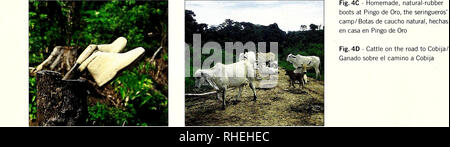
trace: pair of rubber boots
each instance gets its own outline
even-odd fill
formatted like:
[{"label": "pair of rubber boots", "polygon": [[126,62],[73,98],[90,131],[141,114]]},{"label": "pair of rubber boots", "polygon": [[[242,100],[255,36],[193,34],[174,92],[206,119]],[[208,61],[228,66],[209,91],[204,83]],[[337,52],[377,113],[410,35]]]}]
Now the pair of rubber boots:
[{"label": "pair of rubber boots", "polygon": [[77,59],[76,63],[68,73],[64,76],[63,80],[67,80],[71,79],[78,78],[80,73],[84,71],[87,68],[90,74],[91,74],[98,86],[102,86],[109,81],[122,69],[126,67],[132,63],[140,57],[145,52],[145,48],[139,47],[124,53],[119,53],[126,47],[127,41],[125,37],[120,37],[110,44],[96,45],[89,45],[80,55]]}]

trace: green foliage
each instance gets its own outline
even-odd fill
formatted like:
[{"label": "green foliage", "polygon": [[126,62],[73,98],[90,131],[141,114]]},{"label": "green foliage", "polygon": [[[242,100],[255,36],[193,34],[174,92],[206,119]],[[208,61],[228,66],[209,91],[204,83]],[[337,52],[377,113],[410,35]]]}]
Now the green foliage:
[{"label": "green foliage", "polygon": [[310,44],[306,49],[299,52],[301,55],[310,56],[317,56],[321,58],[321,63],[323,63],[324,55],[324,45],[322,44]]},{"label": "green foliage", "polygon": [[36,79],[34,77],[30,77],[29,80],[29,98],[30,96],[29,103],[29,119],[32,120],[36,120],[36,114],[37,110],[36,103],[36,96],[37,92],[36,85]]},{"label": "green foliage", "polygon": [[88,108],[89,116],[87,122],[87,124],[97,125],[108,126],[127,125],[128,124],[128,120],[132,118],[132,114],[121,109],[113,107],[108,107],[107,105],[98,103],[97,104]]},{"label": "green foliage", "polygon": [[53,5],[49,6],[48,3],[42,3],[35,1],[30,3],[29,22],[29,41],[30,65],[34,66],[38,64],[44,60],[44,52],[47,56],[46,48],[53,46],[58,42],[63,41],[59,38],[62,38],[64,33],[58,26],[58,23],[51,22],[52,18],[55,20],[59,18],[53,17],[53,15],[49,16],[49,13],[51,13],[54,11],[47,10],[43,10],[39,13],[35,11],[42,9],[40,8],[49,7],[58,7],[58,5]]},{"label": "green foliage", "polygon": [[[154,84],[150,76],[146,74],[140,74],[141,72],[150,70],[154,68],[149,62],[143,62],[131,70],[125,71],[110,84],[114,86],[115,92],[119,93],[120,97],[124,102],[124,108],[122,109],[107,106],[103,104],[99,104],[89,107],[89,111],[90,115],[87,123],[92,124],[95,122],[102,122],[94,125],[139,125],[143,126],[150,125],[167,125],[168,107],[168,100],[162,93],[155,89]],[[148,117],[149,114],[153,117]]]},{"label": "green foliage", "polygon": [[163,59],[164,61],[168,61],[168,54],[166,53],[167,54],[163,54]]},{"label": "green foliage", "polygon": [[[85,47],[91,44],[106,44],[110,43],[120,36],[127,38],[127,47],[124,51],[138,47],[142,47],[146,49],[155,49],[161,46],[160,41],[162,35],[167,33],[167,1],[148,2],[144,1],[116,1],[111,2],[103,1],[76,1],[78,2],[62,1],[51,2],[43,1],[31,1],[29,11],[29,40],[30,66],[35,66],[43,61],[55,46],[75,46]],[[145,52],[150,55],[154,50]],[[71,9],[72,3],[75,8]],[[69,17],[71,21],[67,21]]]},{"label": "green foliage", "polygon": [[[149,76],[147,75],[143,75],[133,71],[125,71],[123,74],[115,79],[112,84],[114,85],[115,89],[116,92],[120,93],[121,98],[125,100],[129,100],[128,99],[132,101],[138,99],[142,102],[138,104],[140,108],[141,107],[148,102],[154,102],[149,100],[157,100],[153,98],[158,98],[158,100],[160,100],[159,98],[164,97],[159,93],[151,93],[153,90],[153,83]],[[152,109],[156,109],[153,106]],[[128,102],[125,103],[128,104]]]},{"label": "green foliage", "polygon": [[192,90],[195,86],[195,79],[192,77],[185,77],[185,91],[192,91]]},{"label": "green foliage", "polygon": [[[81,21],[86,23],[81,25],[84,30],[76,32],[75,36],[84,36],[77,39],[77,42],[84,46],[92,43],[95,44],[108,43],[114,40],[113,39],[118,37],[117,34],[123,34],[124,37],[128,39],[127,48],[131,49],[136,47],[153,48],[157,47],[142,41],[148,39],[145,37],[149,31],[147,30],[155,31],[153,27],[159,23],[158,21],[154,22],[148,20],[152,20],[151,16],[161,15],[162,11],[160,8],[154,8],[150,6],[150,3],[145,3],[140,5],[136,5],[136,2],[128,1],[129,2],[117,1],[113,1],[105,4],[99,9],[89,10],[83,11]],[[154,40],[147,40],[151,42]],[[158,42],[152,42],[156,44]]]},{"label": "green foliage", "polygon": [[295,67],[290,63],[284,60],[280,60],[279,63],[278,61],[279,67],[283,68],[283,69],[292,71],[295,70]]}]

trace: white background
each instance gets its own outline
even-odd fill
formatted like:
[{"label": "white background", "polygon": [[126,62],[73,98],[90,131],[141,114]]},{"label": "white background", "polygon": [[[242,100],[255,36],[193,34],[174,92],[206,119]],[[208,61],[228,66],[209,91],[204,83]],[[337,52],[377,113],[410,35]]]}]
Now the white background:
[{"label": "white background", "polygon": [[[386,34],[382,36],[374,34],[344,35],[338,33],[339,26],[338,21],[338,15],[339,1],[326,1],[325,24],[326,28],[325,47],[325,125],[330,126],[449,126],[449,53],[441,54],[433,54],[436,58],[436,62],[397,62],[351,63],[345,63],[339,62],[338,57],[342,53],[338,51],[340,45],[350,47],[356,44],[364,48],[368,45],[385,47],[394,45],[405,47],[436,45],[449,46],[449,25],[405,25],[409,30],[407,35],[395,34]],[[439,9],[449,9],[449,2],[445,1],[445,6]],[[379,10],[392,9],[388,7],[373,7]],[[383,27],[398,28],[398,25],[384,25]],[[430,8],[419,5],[418,10]],[[387,19],[395,19],[395,16],[381,17]],[[410,56],[418,53],[401,53]],[[362,56],[365,52],[357,54]],[[364,9],[361,5],[358,9]],[[416,16],[408,16],[409,19]],[[395,8],[401,10],[404,8]]]},{"label": "white background", "polygon": [[[326,11],[325,16],[326,35],[325,50],[326,61],[325,88],[325,126],[332,126],[449,126],[449,120],[449,67],[449,59],[448,52],[440,56],[438,61],[430,64],[423,63],[417,64],[372,64],[368,65],[354,64],[340,64],[337,60],[337,47],[353,36],[340,36],[336,33],[337,1],[325,1],[325,7]],[[0,126],[28,126],[28,1],[0,1],[0,122]],[[170,0],[169,5],[169,126],[184,126],[184,14],[184,2],[180,0]],[[422,31],[410,33],[408,37],[393,36],[384,38],[374,38],[374,36],[367,36],[359,39],[359,43],[363,44],[366,42],[371,44],[426,45],[433,43],[449,43],[448,25],[445,27],[439,27],[427,30],[420,28],[414,28]]]},{"label": "white background", "polygon": [[0,1],[0,78],[0,126],[28,126],[28,11],[28,1],[22,0],[20,1]]}]

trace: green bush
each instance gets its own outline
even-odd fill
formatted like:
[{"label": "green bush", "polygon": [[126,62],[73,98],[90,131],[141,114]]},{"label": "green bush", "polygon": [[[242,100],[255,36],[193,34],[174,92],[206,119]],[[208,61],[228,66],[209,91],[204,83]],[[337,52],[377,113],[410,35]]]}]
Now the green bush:
[{"label": "green bush", "polygon": [[185,77],[185,91],[189,92],[187,91],[192,91],[192,90],[195,86],[195,79],[192,77]]},{"label": "green bush", "polygon": [[29,80],[29,98],[30,96],[29,103],[29,119],[33,121],[34,120],[36,120],[37,107],[36,106],[36,96],[37,92],[36,85],[36,79],[34,77],[30,77]]},{"label": "green bush", "polygon": [[284,60],[280,60],[279,63],[278,61],[279,67],[283,68],[283,69],[292,71],[295,70],[294,66],[290,63]]},{"label": "green bush", "polygon": [[121,109],[113,107],[108,107],[107,105],[98,103],[96,105],[89,107],[88,108],[89,116],[87,120],[87,124],[96,125],[109,126],[126,125],[128,124],[128,120],[132,118],[132,114]]},{"label": "green bush", "polygon": [[142,71],[152,70],[154,66],[147,62],[141,62],[138,66],[130,70],[125,71],[113,80],[110,84],[114,87],[114,91],[118,93],[124,104],[124,108],[119,108],[108,106],[104,104],[99,104],[89,107],[89,113],[88,124],[97,125],[136,125],[140,126],[155,125],[167,125],[168,107],[168,102],[167,97],[162,94],[159,90],[155,89],[155,84],[152,79],[148,74],[142,74]]},{"label": "green bush", "polygon": [[[142,64],[130,71],[124,71],[122,75],[116,78],[111,84],[115,87],[114,90],[121,95],[120,96],[125,102],[126,111],[133,115],[133,119],[129,120],[130,125],[144,125],[142,124],[150,125],[167,125],[167,121],[165,117],[167,115],[168,101],[166,97],[159,91],[155,89],[155,85],[152,80],[150,76],[146,74],[140,74],[140,70],[147,70],[151,68],[150,63],[140,63]],[[151,117],[145,115],[155,115]],[[151,119],[153,118],[160,118],[158,119]]]},{"label": "green bush", "polygon": [[139,72],[149,70],[153,68],[148,62],[141,62],[138,66],[130,70],[125,71],[119,76],[114,79],[110,84],[114,86],[114,91],[117,92],[124,103],[124,108],[111,107],[104,104],[99,104],[89,107],[89,113],[88,124],[99,125],[138,125],[142,126],[151,125],[167,125],[168,107],[168,100],[159,90],[155,89],[155,84],[150,76],[146,74],[142,74]]}]

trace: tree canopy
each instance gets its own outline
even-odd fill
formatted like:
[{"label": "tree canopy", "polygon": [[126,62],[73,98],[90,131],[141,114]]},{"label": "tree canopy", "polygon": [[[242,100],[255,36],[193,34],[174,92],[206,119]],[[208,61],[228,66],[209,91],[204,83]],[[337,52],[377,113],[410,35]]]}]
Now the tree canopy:
[{"label": "tree canopy", "polygon": [[276,22],[267,26],[256,24],[249,22],[237,22],[227,18],[222,24],[216,25],[211,25],[202,23],[198,23],[194,16],[196,16],[194,12],[190,10],[185,10],[185,31],[186,29],[185,38],[185,42],[192,45],[192,35],[196,33],[202,35],[202,44],[209,41],[213,41],[221,43],[228,42],[247,42],[251,41],[256,43],[259,42],[278,42],[279,48],[279,53],[280,57],[286,57],[289,53],[296,54],[302,53],[304,55],[315,55],[323,58],[324,29],[320,25],[312,24],[307,25],[303,24],[299,25],[299,30],[286,32],[280,29]]}]

